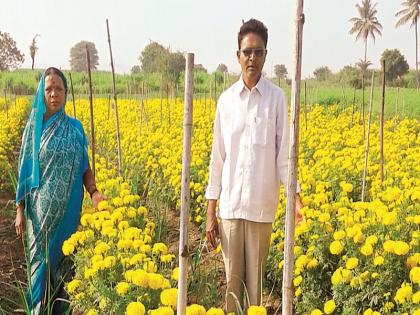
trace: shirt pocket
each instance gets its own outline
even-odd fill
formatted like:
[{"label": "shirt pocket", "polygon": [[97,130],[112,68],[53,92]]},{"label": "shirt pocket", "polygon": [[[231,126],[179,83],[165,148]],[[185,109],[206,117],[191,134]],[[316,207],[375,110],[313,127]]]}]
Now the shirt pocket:
[{"label": "shirt pocket", "polygon": [[267,145],[269,138],[270,127],[272,123],[273,122],[269,119],[264,117],[254,117],[252,122],[251,123],[251,136],[252,144],[256,145],[265,146]]}]

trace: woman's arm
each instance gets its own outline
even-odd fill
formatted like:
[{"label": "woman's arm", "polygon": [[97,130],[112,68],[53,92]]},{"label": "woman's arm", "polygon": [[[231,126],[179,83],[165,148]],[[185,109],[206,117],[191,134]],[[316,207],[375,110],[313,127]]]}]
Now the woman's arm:
[{"label": "woman's arm", "polygon": [[24,211],[25,205],[23,200],[17,204],[17,211],[15,221],[15,226],[16,234],[19,236],[23,235],[23,234],[25,231],[25,222]]},{"label": "woman's arm", "polygon": [[87,192],[88,192],[91,197],[93,205],[96,209],[99,202],[105,199],[104,195],[101,194],[98,190],[96,186],[95,179],[93,175],[93,173],[89,164],[87,171],[84,173],[83,178],[83,183]]}]

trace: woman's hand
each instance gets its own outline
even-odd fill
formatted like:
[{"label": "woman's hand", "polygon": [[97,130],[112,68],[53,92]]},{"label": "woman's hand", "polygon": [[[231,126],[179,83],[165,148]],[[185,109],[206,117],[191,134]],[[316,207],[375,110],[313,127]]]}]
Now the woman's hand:
[{"label": "woman's hand", "polygon": [[25,222],[24,211],[24,207],[23,205],[19,205],[18,207],[17,205],[17,210],[15,222],[15,228],[17,236],[22,236],[25,231]]},{"label": "woman's hand", "polygon": [[99,203],[100,202],[106,199],[105,196],[98,191],[95,191],[92,195],[92,201],[94,208],[98,209],[97,208]]}]

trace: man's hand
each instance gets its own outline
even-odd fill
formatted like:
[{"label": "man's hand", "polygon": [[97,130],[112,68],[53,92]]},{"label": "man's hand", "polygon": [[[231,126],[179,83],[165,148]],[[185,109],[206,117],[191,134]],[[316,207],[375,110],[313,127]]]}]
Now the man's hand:
[{"label": "man's hand", "polygon": [[24,207],[23,205],[19,205],[18,207],[17,205],[17,211],[15,221],[15,228],[17,236],[22,236],[25,231],[25,222],[24,211]]},{"label": "man's hand", "polygon": [[97,209],[99,202],[100,202],[106,199],[105,196],[98,191],[95,191],[92,195],[92,203],[95,209]]},{"label": "man's hand", "polygon": [[206,230],[206,235],[207,241],[212,247],[214,250],[217,246],[217,239],[219,236],[218,222],[217,220],[216,213],[215,209],[216,209],[217,200],[209,200],[208,203],[207,215]]},{"label": "man's hand", "polygon": [[296,192],[295,205],[295,224],[299,224],[301,223],[303,219],[303,215],[301,209],[302,207],[303,209],[303,204],[299,194],[297,193]]}]

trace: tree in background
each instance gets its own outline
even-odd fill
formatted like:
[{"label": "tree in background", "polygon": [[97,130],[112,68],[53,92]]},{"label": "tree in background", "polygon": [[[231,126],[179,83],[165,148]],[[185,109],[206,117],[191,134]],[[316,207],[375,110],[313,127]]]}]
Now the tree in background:
[{"label": "tree in background", "polygon": [[201,64],[195,64],[194,66],[194,70],[198,72],[202,72],[207,74],[208,72],[206,68]]},{"label": "tree in background", "polygon": [[276,76],[278,78],[278,82],[279,86],[280,84],[281,79],[286,79],[287,77],[288,72],[286,66],[283,64],[276,64],[274,67],[274,72]]},{"label": "tree in background", "polygon": [[151,41],[143,50],[139,58],[141,65],[141,70],[146,73],[160,73],[165,77],[166,81],[170,81],[176,83],[180,80],[179,79],[185,68],[185,59],[184,54],[178,51],[173,53],[167,48],[157,42]]},{"label": "tree in background", "polygon": [[87,41],[81,41],[76,44],[71,48],[70,53],[70,64],[71,70],[76,71],[87,71],[86,56],[86,46],[88,47],[90,58],[90,62],[91,70],[96,70],[98,65],[99,65],[99,61],[98,52],[94,43]]},{"label": "tree in background", "polygon": [[228,72],[228,68],[225,64],[221,63],[222,64],[219,64],[216,70],[217,71],[221,72],[222,73]]},{"label": "tree in background", "polygon": [[[356,4],[359,15],[358,17],[353,17],[350,21],[353,25],[349,32],[351,34],[356,34],[356,41],[360,39],[364,40],[364,64],[367,64],[367,40],[370,35],[375,42],[375,34],[381,35],[382,26],[379,22],[376,16],[377,12],[376,7],[376,3],[373,5],[370,0],[362,0],[362,4]],[[363,124],[365,120],[364,109],[364,102],[365,72],[362,71],[362,109],[361,107],[362,114],[362,118]]]},{"label": "tree in background", "polygon": [[339,81],[340,81],[353,87],[359,89],[363,86],[361,84],[360,71],[357,67],[350,65],[346,65],[339,71],[338,76]]},{"label": "tree in background", "polygon": [[141,69],[139,65],[134,65],[131,69],[131,74],[137,74],[141,72]]},{"label": "tree in background", "polygon": [[19,50],[16,45],[16,43],[11,36],[7,33],[2,33],[0,30],[0,71],[10,70],[11,69],[16,68],[21,65],[24,61],[24,55]]},{"label": "tree in background", "polygon": [[402,3],[403,9],[397,12],[395,16],[400,18],[399,19],[396,24],[396,28],[397,27],[401,26],[411,21],[411,27],[414,27],[415,33],[415,46],[416,58],[415,62],[416,72],[416,77],[417,89],[419,89],[420,82],[418,67],[418,40],[417,23],[420,16],[420,0],[407,0]]},{"label": "tree in background", "polygon": [[40,36],[41,35],[37,34],[33,37],[31,45],[29,46],[30,54],[32,61],[31,69],[34,70],[34,66],[35,56],[38,50],[38,47],[36,43],[36,38]]},{"label": "tree in background", "polygon": [[325,81],[329,79],[332,75],[332,73],[330,69],[326,66],[322,66],[315,69],[313,73],[315,77],[316,80],[321,81]]},{"label": "tree in background", "polygon": [[403,55],[402,55],[398,49],[391,50],[387,49],[382,53],[381,61],[381,65],[384,59],[385,61],[385,75],[387,81],[393,81],[396,79],[401,79],[401,77],[408,72],[409,66]]}]

